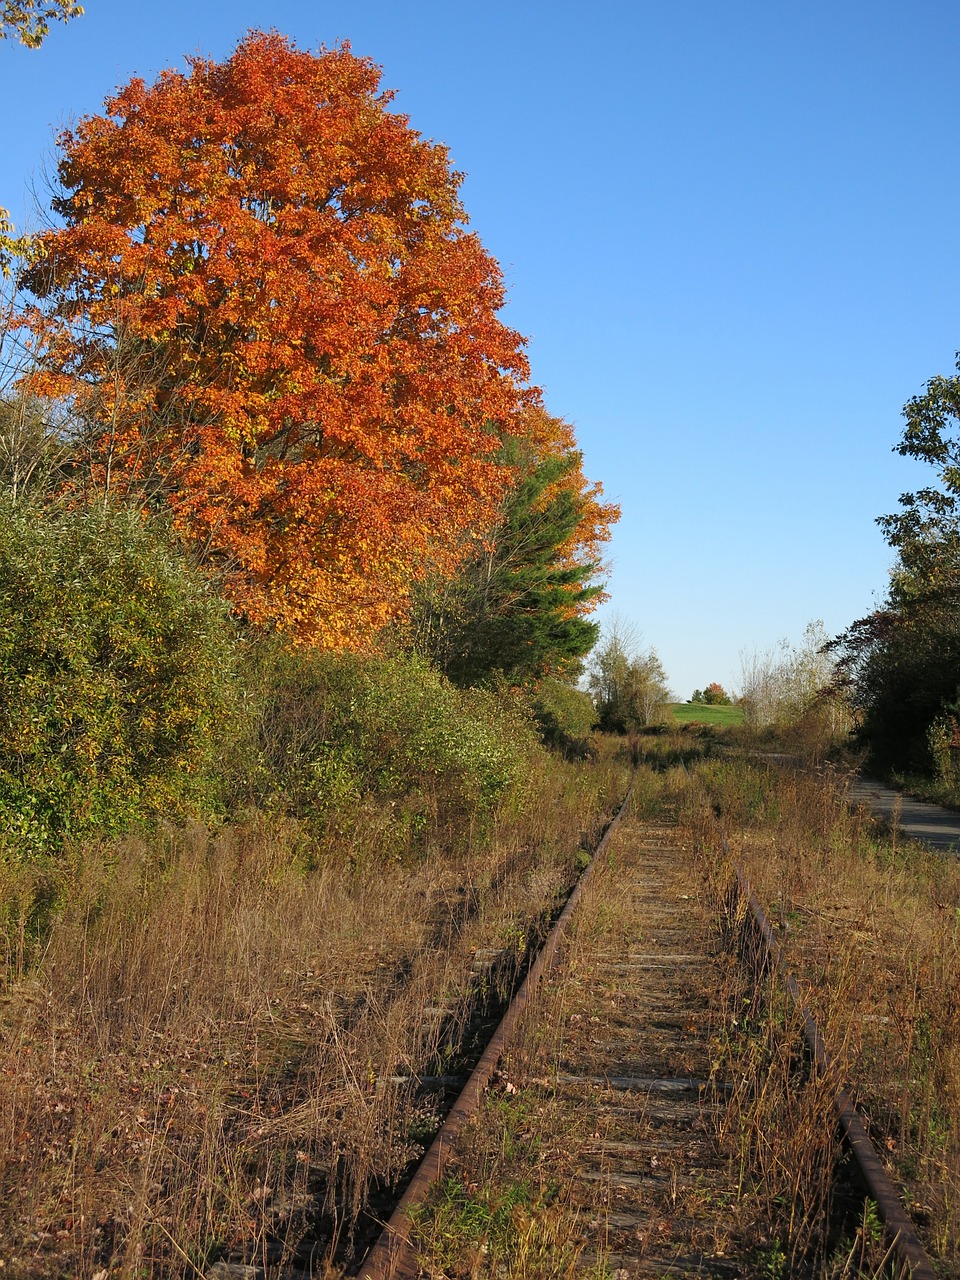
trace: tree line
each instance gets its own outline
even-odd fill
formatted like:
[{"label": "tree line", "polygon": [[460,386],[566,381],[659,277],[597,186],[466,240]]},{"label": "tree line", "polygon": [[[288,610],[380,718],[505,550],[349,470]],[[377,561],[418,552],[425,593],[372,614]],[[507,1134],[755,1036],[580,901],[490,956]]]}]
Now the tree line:
[{"label": "tree line", "polygon": [[911,398],[904,407],[905,426],[895,451],[929,464],[935,471],[934,483],[900,497],[899,511],[877,518],[895,557],[885,598],[880,607],[851,624],[832,646],[838,660],[838,681],[847,692],[860,718],[860,734],[879,770],[941,778],[955,785],[949,765],[949,744],[960,739],[960,375],[932,377],[921,394]]}]

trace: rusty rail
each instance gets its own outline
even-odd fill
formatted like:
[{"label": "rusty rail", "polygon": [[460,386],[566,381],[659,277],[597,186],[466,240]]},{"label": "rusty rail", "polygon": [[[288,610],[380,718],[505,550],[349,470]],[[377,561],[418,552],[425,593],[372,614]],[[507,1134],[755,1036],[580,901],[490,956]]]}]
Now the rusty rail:
[{"label": "rusty rail", "polygon": [[478,1107],[484,1092],[520,1019],[553,966],[558,947],[584,889],[625,811],[633,789],[632,781],[625,797],[606,830],[595,851],[485,1050],[384,1228],[381,1235],[368,1254],[358,1274],[358,1280],[416,1280],[420,1273],[414,1245],[410,1237],[410,1210],[423,1201],[429,1189],[440,1177],[462,1127]]},{"label": "rusty rail", "polygon": [[[838,1084],[834,1100],[834,1109],[842,1131],[886,1228],[891,1247],[913,1280],[936,1280],[936,1272],[919,1239],[914,1225],[905,1208],[900,1195],[886,1170],[849,1093]],[[816,1069],[825,1075],[833,1072],[833,1064],[822,1035],[812,1014],[803,1001],[796,979],[789,970],[773,929],[743,870],[734,862],[738,893],[747,904],[750,916],[766,950],[768,959],[778,972],[801,1021],[804,1036]]]}]

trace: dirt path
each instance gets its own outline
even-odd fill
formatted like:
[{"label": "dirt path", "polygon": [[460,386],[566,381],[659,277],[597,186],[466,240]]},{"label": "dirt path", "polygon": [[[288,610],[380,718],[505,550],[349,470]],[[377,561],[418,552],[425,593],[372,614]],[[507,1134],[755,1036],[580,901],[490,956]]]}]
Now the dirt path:
[{"label": "dirt path", "polygon": [[903,835],[919,842],[936,851],[957,855],[960,851],[960,813],[934,804],[914,799],[868,778],[860,777],[853,781],[849,790],[850,804],[866,806],[873,814]]}]

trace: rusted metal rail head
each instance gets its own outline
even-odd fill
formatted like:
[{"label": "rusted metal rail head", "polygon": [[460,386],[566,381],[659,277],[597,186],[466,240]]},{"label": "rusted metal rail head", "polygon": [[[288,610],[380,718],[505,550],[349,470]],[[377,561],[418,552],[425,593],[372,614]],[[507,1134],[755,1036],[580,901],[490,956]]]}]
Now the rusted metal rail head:
[{"label": "rusted metal rail head", "polygon": [[[859,1168],[868,1192],[875,1202],[886,1229],[891,1248],[912,1280],[937,1280],[936,1272],[920,1241],[914,1224],[906,1210],[900,1195],[886,1170],[849,1093],[837,1084],[833,1105],[841,1129]],[[742,868],[734,861],[737,890],[747,907],[749,915],[765,949],[768,961],[778,972],[801,1021],[805,1039],[817,1070],[826,1075],[834,1073],[833,1064],[816,1021],[804,1003],[796,979],[789,970],[773,929]]]},{"label": "rusted metal rail head", "polygon": [[594,853],[475,1068],[417,1169],[412,1179],[358,1273],[358,1280],[416,1280],[420,1274],[415,1247],[410,1237],[412,1209],[423,1201],[429,1190],[440,1178],[461,1129],[477,1108],[521,1017],[555,962],[557,949],[585,887],[589,881],[628,805],[633,789],[632,781],[625,797],[606,830]]}]

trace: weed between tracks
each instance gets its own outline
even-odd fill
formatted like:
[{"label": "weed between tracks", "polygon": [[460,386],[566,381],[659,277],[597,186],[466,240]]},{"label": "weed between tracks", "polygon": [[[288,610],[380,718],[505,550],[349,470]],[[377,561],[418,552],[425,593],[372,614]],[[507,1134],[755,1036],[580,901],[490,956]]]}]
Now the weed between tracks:
[{"label": "weed between tracks", "polygon": [[424,1273],[432,1277],[509,1277],[513,1280],[566,1280],[574,1274],[583,1249],[576,1212],[552,1169],[549,1130],[536,1095],[507,1083],[488,1096],[461,1144],[457,1170],[448,1174],[411,1217]]},{"label": "weed between tracks", "polygon": [[62,908],[41,941],[31,944],[29,872],[14,865],[4,869],[9,976],[0,1001],[0,1262],[9,1276],[145,1277],[206,1275],[217,1258],[234,1257],[276,1276],[293,1262],[311,1274],[330,1274],[353,1252],[352,1235],[364,1205],[421,1151],[436,1123],[431,1106],[405,1081],[418,1070],[442,1071],[456,1050],[457,1030],[468,1022],[477,950],[515,951],[569,883],[585,824],[596,831],[625,785],[626,766],[612,760],[589,767],[546,765],[528,784],[529,803],[502,813],[488,838],[447,842],[440,832],[426,852],[401,858],[378,855],[375,831],[342,850],[309,844],[297,824],[255,816],[212,837],[204,830],[172,831],[157,841],[78,850],[60,870]]},{"label": "weed between tracks", "polygon": [[[676,1143],[663,1141],[663,1116],[658,1104],[606,1087],[601,1078],[611,1069],[603,1042],[622,1026],[633,1026],[631,1000],[610,977],[609,962],[651,945],[632,905],[633,858],[618,848],[618,837],[587,888],[562,949],[562,966],[529,1010],[504,1061],[499,1081],[460,1138],[454,1167],[413,1217],[423,1275],[442,1280],[561,1280],[574,1275],[589,1280],[628,1280],[641,1259],[648,1268],[659,1258],[668,1274],[680,1274],[669,1259],[689,1253],[731,1258],[730,1211],[701,1178],[699,1165],[711,1145],[711,1135],[694,1102],[691,1126]],[[647,817],[660,811],[663,779],[643,766],[635,778],[634,813]],[[668,1074],[697,1069],[694,1063],[673,1058]],[[626,1191],[614,1172],[628,1172]]]},{"label": "weed between tracks", "polygon": [[[882,838],[865,814],[848,812],[842,778],[732,759],[703,761],[691,775],[677,775],[672,783],[681,815],[708,865],[718,900],[726,892],[732,867],[718,851],[718,825],[754,884],[835,1061],[838,1076],[848,1081],[930,1252],[946,1276],[960,1275],[960,866],[896,839]],[[873,1274],[882,1264],[884,1248],[869,1209],[836,1202],[832,1175],[838,1160],[827,1082],[812,1076],[800,1052],[797,1019],[773,986],[765,988],[758,1004],[734,969],[726,992],[727,1030],[717,1050],[740,1085],[733,1096],[724,1131],[745,1201],[753,1200],[764,1263],[775,1274]]]}]

